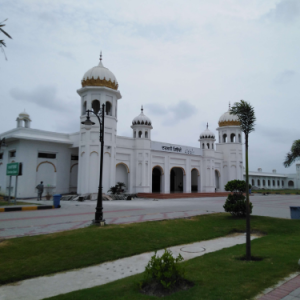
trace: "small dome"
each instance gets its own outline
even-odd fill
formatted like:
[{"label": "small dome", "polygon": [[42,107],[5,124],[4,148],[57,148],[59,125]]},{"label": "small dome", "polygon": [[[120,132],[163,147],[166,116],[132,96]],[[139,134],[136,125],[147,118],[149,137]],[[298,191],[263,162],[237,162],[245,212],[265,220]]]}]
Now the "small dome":
[{"label": "small dome", "polygon": [[200,139],[205,139],[209,138],[211,139],[215,139],[215,137],[214,133],[211,132],[208,128],[208,122],[207,125],[206,130],[201,133],[200,135]]},{"label": "small dome", "polygon": [[152,122],[151,121],[148,117],[144,115],[143,110],[143,106],[141,109],[141,113],[136,117],[133,119],[132,124],[133,125],[146,125],[151,126]]},{"label": "small dome", "polygon": [[18,116],[19,119],[26,119],[30,120],[30,118],[29,114],[26,113],[24,109],[24,112],[21,112]]},{"label": "small dome", "polygon": [[25,111],[23,113],[22,111],[19,115],[19,117],[29,117],[29,113],[28,115]]},{"label": "small dome", "polygon": [[113,89],[117,90],[118,88],[118,84],[117,80],[115,76],[109,69],[104,67],[102,63],[102,53],[100,56],[100,61],[98,65],[92,68],[85,73],[82,79],[82,87],[89,86],[104,86]]},{"label": "small dome", "polygon": [[229,110],[223,114],[220,118],[218,123],[219,125],[219,127],[230,126],[240,126],[240,122],[238,118],[238,116],[230,114],[230,107],[229,105]]}]

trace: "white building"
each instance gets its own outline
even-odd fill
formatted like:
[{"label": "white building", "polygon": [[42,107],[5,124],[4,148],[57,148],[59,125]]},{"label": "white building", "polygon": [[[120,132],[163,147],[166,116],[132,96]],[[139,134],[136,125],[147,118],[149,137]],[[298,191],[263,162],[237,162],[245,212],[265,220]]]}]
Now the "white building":
[{"label": "white building", "polygon": [[[159,192],[163,193],[178,192],[207,192],[224,191],[224,186],[229,180],[238,179],[243,179],[243,157],[242,134],[237,117],[226,112],[219,118],[218,137],[218,144],[213,133],[207,128],[200,134],[198,148],[155,141],[151,140],[151,131],[155,130],[151,121],[144,113],[142,109],[140,114],[134,118],[131,125],[132,131],[132,137],[117,136],[118,103],[122,98],[115,75],[108,69],[104,67],[100,59],[99,64],[86,72],[81,83],[82,87],[76,91],[80,97],[81,113],[80,122],[85,121],[86,117],[86,110],[91,109],[98,113],[102,104],[106,106],[104,142],[103,193],[118,182],[125,182],[128,193],[144,193]],[[96,123],[91,128],[81,124],[80,131],[72,134],[64,134],[39,130],[31,128],[31,120],[28,114],[22,112],[17,119],[17,128],[8,131],[1,134],[1,139],[5,137],[7,145],[6,149],[0,149],[0,182],[1,192],[8,193],[9,178],[6,174],[6,164],[12,162],[23,162],[23,176],[19,176],[18,189],[18,197],[31,197],[36,195],[35,186],[42,180],[45,186],[53,186],[53,193],[63,193],[75,192],[79,194],[96,193],[98,189],[100,162],[99,124],[95,116],[91,116],[91,120]],[[14,192],[14,180],[12,180],[12,192]],[[264,180],[261,172],[259,180]]]},{"label": "white building", "polygon": [[[276,168],[272,170],[272,173],[262,172],[262,168],[258,168],[257,172],[250,171],[249,174],[249,183],[256,188],[263,189],[300,189],[300,160],[296,165],[296,173],[292,174],[281,174],[276,172]],[[245,179],[245,173],[244,175],[244,181]]]}]

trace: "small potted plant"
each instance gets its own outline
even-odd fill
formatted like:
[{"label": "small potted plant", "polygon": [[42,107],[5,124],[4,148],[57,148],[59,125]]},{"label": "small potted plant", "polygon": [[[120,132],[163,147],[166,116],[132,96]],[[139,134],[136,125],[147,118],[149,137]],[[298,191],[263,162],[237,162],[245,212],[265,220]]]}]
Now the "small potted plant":
[{"label": "small potted plant", "polygon": [[46,200],[50,200],[52,196],[52,191],[53,187],[49,185],[47,185],[45,189],[46,191],[46,196],[45,194]]}]

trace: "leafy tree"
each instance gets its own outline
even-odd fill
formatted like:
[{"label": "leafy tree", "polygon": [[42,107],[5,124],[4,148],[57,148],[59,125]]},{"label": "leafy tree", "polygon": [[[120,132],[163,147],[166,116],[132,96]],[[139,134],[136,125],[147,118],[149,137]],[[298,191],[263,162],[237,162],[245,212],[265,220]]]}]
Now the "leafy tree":
[{"label": "leafy tree", "polygon": [[292,145],[290,152],[287,153],[284,163],[283,163],[285,167],[289,167],[292,163],[294,163],[297,158],[300,158],[300,140],[295,140]]},{"label": "leafy tree", "polygon": [[[9,38],[12,39],[12,38],[7,32],[3,30],[3,27],[6,25],[3,23],[7,21],[7,19],[1,22],[0,23],[0,32],[4,34]],[[6,45],[4,41],[5,40],[0,40],[0,47],[3,53],[4,53],[5,59],[7,59],[5,55],[4,48],[2,47],[6,47]]]},{"label": "leafy tree", "polygon": [[[246,191],[246,182],[242,180],[232,180],[234,181],[229,181],[225,186],[225,190],[228,191],[232,192],[232,194],[229,194],[223,207],[225,207],[224,208],[226,212],[230,212],[233,216],[238,217],[244,217],[246,216],[247,208],[244,194]],[[251,215],[252,211],[253,206],[251,202],[250,203],[250,213]]]},{"label": "leafy tree", "polygon": [[246,179],[246,201],[247,205],[246,222],[246,260],[251,260],[251,250],[250,227],[250,212],[249,189],[249,178],[248,155],[248,145],[249,135],[254,129],[256,119],[254,109],[247,101],[241,100],[240,102],[236,102],[230,109],[230,114],[237,115],[241,125],[241,129],[245,135],[245,147]]}]

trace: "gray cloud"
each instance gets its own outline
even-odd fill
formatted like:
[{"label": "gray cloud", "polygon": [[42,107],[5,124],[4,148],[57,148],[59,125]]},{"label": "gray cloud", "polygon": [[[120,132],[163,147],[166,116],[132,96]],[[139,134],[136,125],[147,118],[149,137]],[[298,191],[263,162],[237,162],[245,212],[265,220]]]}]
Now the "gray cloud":
[{"label": "gray cloud", "polygon": [[298,0],[282,0],[282,1],[278,3],[276,7],[269,12],[265,17],[269,19],[273,20],[277,22],[282,22],[287,23],[292,22],[298,19],[300,15],[300,1]]},{"label": "gray cloud", "polygon": [[53,86],[39,86],[37,87],[31,91],[26,91],[19,88],[12,88],[10,91],[10,95],[16,100],[20,101],[24,101],[34,103],[39,106],[53,110],[57,110],[61,109],[68,110],[70,106],[65,103],[61,99],[57,98],[57,92],[55,87]]},{"label": "gray cloud", "polygon": [[149,103],[151,104],[147,104],[145,107],[149,113],[153,113],[155,115],[163,115],[168,113],[168,111],[165,106],[160,104],[154,103]]},{"label": "gray cloud", "polygon": [[68,58],[68,59],[75,60],[75,59],[74,55],[70,52],[66,51],[59,51],[58,53],[60,56]]},{"label": "gray cloud", "polygon": [[264,137],[269,141],[273,142],[274,143],[282,144],[291,145],[294,140],[298,138],[300,134],[300,130],[296,131],[295,129],[289,128],[275,127],[271,127],[263,125],[257,125],[255,129],[255,132],[260,135]]},{"label": "gray cloud", "polygon": [[291,70],[286,70],[278,74],[274,80],[274,83],[277,84],[284,84],[289,82],[295,77],[297,73],[295,71]]},{"label": "gray cloud", "polygon": [[183,100],[174,106],[170,106],[170,111],[173,112],[175,121],[176,120],[181,120],[186,119],[190,117],[194,114],[196,113],[197,109],[194,105],[190,104],[187,100]]},{"label": "gray cloud", "polygon": [[181,100],[183,101],[179,101],[176,105],[165,106],[161,104],[155,103],[148,104],[145,106],[150,115],[151,114],[152,114],[156,116],[162,116],[163,114],[164,118],[163,125],[170,126],[177,122],[177,123],[182,120],[189,118],[197,112],[197,108],[186,100]]}]

